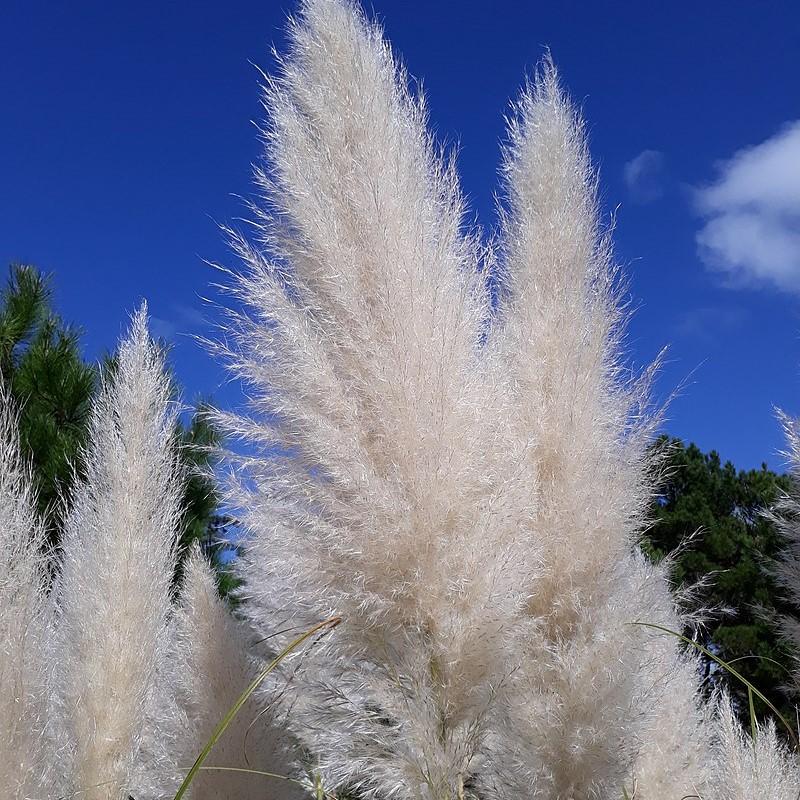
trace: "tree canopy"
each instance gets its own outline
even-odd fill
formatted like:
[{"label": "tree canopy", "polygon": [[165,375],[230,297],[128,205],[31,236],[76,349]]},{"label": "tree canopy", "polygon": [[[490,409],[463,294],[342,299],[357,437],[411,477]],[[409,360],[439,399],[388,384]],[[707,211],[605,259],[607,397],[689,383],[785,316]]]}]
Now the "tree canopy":
[{"label": "tree canopy", "polygon": [[[700,585],[692,601],[695,610],[707,608],[718,609],[702,633],[692,632],[696,639],[738,670],[780,707],[789,707],[783,688],[791,658],[770,619],[778,611],[787,611],[786,601],[769,572],[769,561],[777,557],[784,542],[773,523],[763,514],[790,485],[790,478],[768,469],[765,463],[758,470],[737,470],[731,462],[722,462],[716,450],[705,454],[694,444],[685,445],[680,439],[663,439],[656,445],[669,447],[667,477],[653,506],[655,522],[643,541],[643,550],[656,561],[677,550],[672,578],[678,586]],[[747,714],[746,689],[705,658],[709,690],[723,682]]]},{"label": "tree canopy", "polygon": [[37,491],[39,511],[46,520],[52,544],[57,544],[63,507],[70,503],[75,476],[83,475],[82,452],[86,442],[88,417],[97,381],[96,367],[82,359],[79,346],[80,330],[64,323],[52,309],[50,281],[32,266],[12,265],[7,284],[0,295],[0,369],[5,387],[17,409],[22,452],[29,458]]}]

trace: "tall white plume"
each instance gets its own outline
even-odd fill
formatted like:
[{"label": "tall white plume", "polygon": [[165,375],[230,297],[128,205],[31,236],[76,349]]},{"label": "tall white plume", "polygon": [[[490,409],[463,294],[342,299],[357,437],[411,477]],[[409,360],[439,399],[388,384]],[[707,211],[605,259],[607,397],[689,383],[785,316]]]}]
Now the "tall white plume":
[{"label": "tall white plume", "polygon": [[57,738],[64,747],[63,762],[64,791],[91,800],[127,800],[128,795],[136,796],[134,776],[147,721],[146,710],[167,645],[166,626],[180,510],[181,485],[173,436],[175,412],[159,349],[148,337],[145,308],[134,316],[129,334],[120,345],[113,374],[106,376],[92,413],[86,480],[79,488],[65,526],[62,569],[56,587],[58,607],[55,657],[58,668],[57,705]]},{"label": "tall white plume", "polygon": [[46,596],[48,564],[45,528],[35,509],[35,498],[29,466],[24,463],[19,450],[15,413],[5,391],[0,390],[0,556],[0,796],[7,798],[27,798],[48,790],[52,764],[45,737],[47,722],[47,659],[43,657],[48,607]]},{"label": "tall white plume", "polygon": [[313,753],[324,785],[356,787],[366,795],[455,796],[479,763],[486,709],[514,665],[511,641],[521,633],[514,625],[539,566],[535,544],[518,536],[519,517],[531,517],[529,476],[518,443],[506,437],[507,387],[480,352],[490,310],[476,239],[462,231],[463,204],[454,169],[429,138],[423,100],[414,94],[377,28],[346,2],[309,2],[291,28],[291,54],[265,92],[267,165],[257,176],[265,198],[256,218],[258,236],[253,246],[234,234],[234,244],[247,265],[235,288],[251,314],[238,320],[233,368],[253,386],[253,420],[227,418],[228,428],[262,450],[262,457],[245,458],[238,502],[250,537],[240,568],[247,600],[243,607],[257,629],[277,646],[330,615],[341,616],[343,623],[303,660],[284,694],[295,734]]},{"label": "tall white plume", "polygon": [[[220,598],[214,572],[196,545],[186,560],[180,600],[173,623],[174,653],[168,684],[172,702],[178,707],[171,720],[161,728],[162,740],[176,742],[175,754],[183,768],[179,774],[181,779],[219,725],[263,666],[254,656],[248,629],[234,617],[227,603]],[[260,800],[267,796],[276,800],[288,800],[304,797],[305,793],[292,775],[291,745],[274,715],[263,712],[251,697],[233,719],[209,755],[205,769],[194,779],[188,796],[195,800]],[[255,769],[273,776],[255,774]]]}]

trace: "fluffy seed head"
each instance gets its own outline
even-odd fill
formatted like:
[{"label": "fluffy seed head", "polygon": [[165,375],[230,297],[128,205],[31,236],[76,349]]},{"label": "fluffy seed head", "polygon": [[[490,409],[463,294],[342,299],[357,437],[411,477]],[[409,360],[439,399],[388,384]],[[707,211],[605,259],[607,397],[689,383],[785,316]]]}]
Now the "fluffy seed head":
[{"label": "fluffy seed head", "polygon": [[86,480],[79,488],[65,525],[62,570],[58,580],[57,659],[60,666],[59,716],[67,790],[94,800],[119,800],[134,792],[132,780],[146,722],[146,708],[166,646],[166,620],[180,509],[180,480],[172,437],[175,415],[161,354],[148,335],[144,308],[134,316],[129,334],[120,345],[113,374],[106,376],[92,414]]}]

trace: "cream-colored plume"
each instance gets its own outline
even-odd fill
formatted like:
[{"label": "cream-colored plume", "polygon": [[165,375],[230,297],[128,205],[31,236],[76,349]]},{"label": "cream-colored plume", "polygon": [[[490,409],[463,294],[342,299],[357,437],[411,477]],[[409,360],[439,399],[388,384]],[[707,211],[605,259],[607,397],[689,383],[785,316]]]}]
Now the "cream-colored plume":
[{"label": "cream-colored plume", "polygon": [[19,450],[15,413],[5,391],[0,391],[0,542],[0,797],[21,800],[47,792],[52,768],[45,737],[47,722],[47,659],[44,654],[48,606],[46,596],[48,562],[45,529],[35,510],[35,499],[29,467],[23,463]]},{"label": "cream-colored plume", "polygon": [[130,332],[120,346],[113,375],[107,375],[93,409],[86,481],[80,486],[67,519],[63,543],[63,566],[56,585],[57,613],[54,655],[57,669],[57,738],[64,749],[62,770],[65,794],[88,800],[126,800],[130,794],[139,800],[133,780],[147,723],[146,710],[167,645],[167,616],[180,509],[181,486],[173,437],[175,414],[160,352],[148,336],[144,307],[133,319]]},{"label": "cream-colored plume", "polygon": [[[174,621],[174,660],[171,666],[171,692],[180,712],[173,717],[173,728],[178,723],[180,730],[162,732],[178,744],[176,750],[186,771],[206,744],[218,724],[222,721],[257,674],[259,665],[254,656],[246,627],[233,616],[227,603],[219,597],[215,575],[199,548],[195,546],[186,561],[180,602]],[[193,780],[188,796],[195,800],[259,800],[267,796],[275,800],[292,800],[306,795],[292,777],[289,742],[273,714],[261,712],[252,697],[233,719],[211,752],[202,772]]]},{"label": "cream-colored plume", "polygon": [[480,356],[490,310],[475,237],[462,231],[463,204],[453,167],[428,137],[423,101],[413,93],[377,27],[346,2],[306,2],[291,30],[291,51],[280,76],[266,86],[268,167],[257,176],[266,197],[253,246],[234,235],[234,243],[247,265],[235,288],[252,315],[238,320],[233,369],[253,386],[253,420],[227,418],[229,429],[260,448],[265,457],[244,459],[247,477],[234,497],[250,535],[240,566],[248,617],[276,647],[328,616],[341,615],[343,623],[302,661],[283,694],[294,734],[313,754],[323,785],[356,787],[365,794],[408,793],[410,797],[456,796],[480,762],[486,710],[514,666],[511,643],[522,631],[516,623],[539,565],[535,544],[519,535],[519,518],[532,516],[523,444],[506,436],[508,386]]}]

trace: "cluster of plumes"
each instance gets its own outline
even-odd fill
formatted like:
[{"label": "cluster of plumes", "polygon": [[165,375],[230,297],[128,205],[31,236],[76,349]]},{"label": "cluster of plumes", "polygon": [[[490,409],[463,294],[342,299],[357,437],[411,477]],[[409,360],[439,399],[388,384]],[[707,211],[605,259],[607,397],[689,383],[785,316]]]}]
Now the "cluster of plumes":
[{"label": "cluster of plumes", "polygon": [[[0,500],[3,518],[0,564],[0,796],[9,800],[128,800],[155,800],[171,796],[217,722],[253,676],[246,636],[218,596],[211,568],[197,552],[190,557],[178,608],[173,612],[170,599],[180,515],[181,479],[173,434],[176,410],[158,347],[148,338],[144,310],[138,313],[94,404],[86,475],[67,517],[60,553],[47,552],[44,526],[36,513],[30,473],[20,454],[14,417],[7,396],[0,397]],[[242,730],[257,714],[253,709],[241,716],[218,756],[222,765],[245,768]],[[195,782],[194,800],[228,797],[211,771]],[[273,745],[267,730],[251,738],[251,754],[262,763],[270,761]]]},{"label": "cluster of plumes", "polygon": [[[696,666],[674,639],[637,622],[678,631],[685,625],[662,566],[647,563],[638,548],[661,463],[648,444],[658,419],[647,403],[651,371],[626,371],[622,343],[627,312],[579,115],[562,91],[552,62],[546,60],[513,109],[505,157],[500,231],[490,247],[469,227],[454,165],[428,133],[425,108],[376,26],[347,0],[308,0],[291,28],[291,51],[265,89],[267,159],[257,176],[263,200],[253,205],[255,240],[229,232],[245,267],[231,287],[245,309],[231,313],[223,349],[252,392],[249,417],[218,413],[218,420],[248,444],[230,460],[229,502],[240,510],[246,547],[236,566],[243,581],[241,620],[219,599],[213,573],[198,550],[189,555],[178,598],[171,598],[182,482],[172,435],[175,416],[159,350],[148,338],[144,311],[138,314],[95,403],[86,472],[66,521],[62,553],[49,554],[7,402],[0,413],[0,796],[18,800],[163,800],[172,796],[190,764],[265,660],[324,619],[339,618],[341,624],[288,658],[231,723],[209,761],[233,770],[201,772],[190,789],[193,800],[319,796],[385,800],[611,800],[748,799],[797,800],[800,771],[769,725],[752,740],[738,728],[726,698],[702,704]],[[800,552],[792,550],[781,568],[788,586],[800,586]]]},{"label": "cluster of plumes", "polygon": [[[245,613],[257,633],[277,648],[321,620],[335,615],[343,623],[311,652],[293,656],[265,695],[283,713],[318,785],[331,792],[378,798],[622,798],[665,800],[693,795],[724,800],[761,794],[788,799],[800,784],[796,770],[777,747],[752,761],[726,709],[702,705],[694,661],[671,639],[635,622],[648,622],[679,631],[684,623],[666,580],[666,568],[649,565],[637,549],[659,470],[659,458],[648,446],[659,417],[647,405],[651,369],[637,375],[626,370],[622,349],[626,311],[607,226],[599,220],[596,183],[579,114],[563,93],[551,61],[545,61],[513,110],[504,162],[500,234],[488,249],[464,222],[465,209],[452,160],[435,144],[427,128],[425,107],[375,25],[347,0],[308,0],[290,28],[290,50],[264,88],[266,164],[256,172],[262,200],[252,205],[254,237],[230,236],[247,269],[236,275],[232,292],[247,310],[232,314],[224,348],[236,374],[250,386],[251,414],[219,416],[229,432],[247,442],[246,456],[231,456],[230,501],[239,508],[248,539],[240,563]],[[758,748],[774,742],[765,731]]]}]

